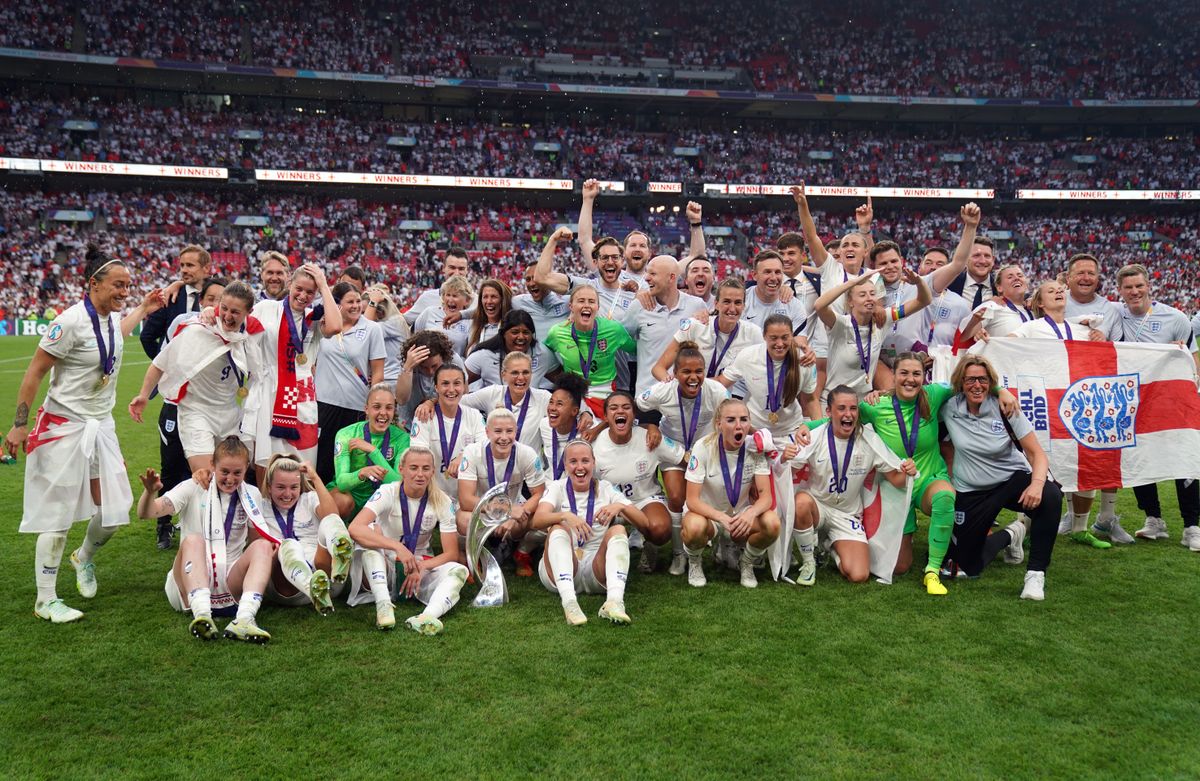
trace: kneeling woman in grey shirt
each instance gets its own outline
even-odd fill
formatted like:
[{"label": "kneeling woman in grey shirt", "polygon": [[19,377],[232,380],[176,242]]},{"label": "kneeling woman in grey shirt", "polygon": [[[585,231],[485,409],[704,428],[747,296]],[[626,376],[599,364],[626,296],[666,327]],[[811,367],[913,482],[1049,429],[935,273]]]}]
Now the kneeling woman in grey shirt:
[{"label": "kneeling woman in grey shirt", "polygon": [[942,421],[953,447],[952,482],[956,492],[956,523],[949,556],[967,576],[976,577],[1001,550],[1005,550],[1005,561],[1018,565],[1022,560],[1026,527],[1020,519],[989,535],[990,529],[1002,508],[1025,513],[1030,517],[1030,556],[1021,599],[1044,599],[1044,579],[1056,537],[1063,496],[1057,484],[1048,481],[1048,460],[1027,418],[1019,411],[1006,420],[990,390],[998,384],[997,374],[985,357],[968,354],[961,359],[951,379],[955,395],[941,408]]}]

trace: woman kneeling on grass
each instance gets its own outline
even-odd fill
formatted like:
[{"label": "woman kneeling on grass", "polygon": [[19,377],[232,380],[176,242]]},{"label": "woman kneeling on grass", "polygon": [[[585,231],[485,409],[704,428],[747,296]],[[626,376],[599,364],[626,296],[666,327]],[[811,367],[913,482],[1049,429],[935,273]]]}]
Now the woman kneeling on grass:
[{"label": "woman kneeling on grass", "polygon": [[270,577],[276,540],[270,538],[261,510],[262,498],[257,489],[243,481],[251,459],[247,447],[236,437],[228,437],[216,446],[212,459],[212,470],[206,487],[195,479],[183,482],[161,497],[157,495],[162,486],[158,475],[152,468],[140,477],[145,489],[138,503],[138,517],[152,521],[160,516],[179,514],[182,537],[172,570],[167,575],[165,589],[168,601],[179,612],[192,611],[191,634],[206,641],[219,636],[213,616],[237,615],[224,629],[225,637],[257,643],[268,643],[270,635],[256,624],[256,616]]},{"label": "woman kneeling on grass", "polygon": [[[682,536],[688,559],[688,584],[702,588],[706,583],[701,557],[704,549],[713,538],[722,537],[731,542],[745,542],[745,548],[739,559],[740,579],[743,587],[752,588],[758,586],[754,570],[780,532],[780,518],[772,508],[773,497],[769,465],[762,454],[748,450],[747,440],[751,432],[749,410],[743,401],[727,398],[718,407],[714,420],[715,431],[697,443],[692,452],[685,475],[687,483],[686,504],[687,510],[683,518]],[[756,498],[751,499],[751,488]]]},{"label": "woman kneeling on grass", "polygon": [[311,604],[323,615],[333,611],[330,577],[334,584],[333,591],[346,581],[354,547],[343,521],[337,514],[333,498],[317,478],[315,467],[292,454],[273,455],[263,474],[261,492],[265,500],[264,516],[272,537],[281,541],[277,553],[268,595],[271,601],[286,605]]},{"label": "woman kneeling on grass", "polygon": [[[456,604],[468,574],[467,568],[458,562],[459,548],[454,511],[449,498],[437,485],[435,457],[431,449],[414,444],[405,453],[401,462],[401,482],[381,486],[354,519],[349,528],[350,535],[358,545],[351,570],[351,592],[347,603],[352,606],[375,601],[377,628],[388,631],[396,625],[392,593],[418,600],[427,606],[422,612],[407,619],[405,625],[423,635],[437,635],[444,629],[440,618]],[[435,526],[439,532],[442,553],[433,557],[430,541]],[[396,561],[404,567],[405,579],[395,584]]]},{"label": "woman kneeling on grass", "polygon": [[558,592],[567,622],[576,626],[586,623],[587,617],[578,604],[576,593],[606,593],[606,599],[599,611],[600,617],[621,625],[632,622],[624,607],[624,591],[629,569],[630,555],[626,529],[613,523],[620,515],[637,527],[645,527],[648,521],[645,515],[609,483],[594,478],[595,460],[591,445],[583,440],[574,440],[566,445],[563,456],[565,477],[551,483],[539,503],[533,520],[534,528],[548,532],[544,555],[538,569],[541,582],[549,590]]}]

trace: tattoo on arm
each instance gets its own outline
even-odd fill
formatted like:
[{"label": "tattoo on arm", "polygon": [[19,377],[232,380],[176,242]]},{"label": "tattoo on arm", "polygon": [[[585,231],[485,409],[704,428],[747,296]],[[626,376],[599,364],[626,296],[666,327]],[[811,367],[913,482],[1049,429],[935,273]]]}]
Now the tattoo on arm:
[{"label": "tattoo on arm", "polygon": [[13,423],[14,427],[22,427],[27,425],[29,413],[29,404],[23,402],[18,405]]}]

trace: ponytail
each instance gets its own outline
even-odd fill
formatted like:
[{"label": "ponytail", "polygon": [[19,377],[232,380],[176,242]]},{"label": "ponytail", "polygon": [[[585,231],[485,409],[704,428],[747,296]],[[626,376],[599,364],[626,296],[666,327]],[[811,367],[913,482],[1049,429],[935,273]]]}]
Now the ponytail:
[{"label": "ponytail", "polygon": [[[789,343],[789,352],[785,360],[786,367],[783,384],[781,404],[786,407],[799,399],[801,379],[800,355],[793,338]],[[792,320],[787,314],[776,313],[769,316],[764,322],[763,331],[764,335],[771,326],[776,325],[786,328],[791,335],[792,331]]]}]

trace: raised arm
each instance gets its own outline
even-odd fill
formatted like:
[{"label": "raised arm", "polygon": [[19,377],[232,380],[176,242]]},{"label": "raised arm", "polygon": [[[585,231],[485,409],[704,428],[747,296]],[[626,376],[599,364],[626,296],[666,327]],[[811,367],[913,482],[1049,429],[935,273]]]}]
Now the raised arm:
[{"label": "raised arm", "polygon": [[824,264],[829,256],[827,251],[820,239],[806,198],[804,181],[802,180],[799,186],[790,187],[790,192],[796,204],[803,232],[812,264],[818,268]]},{"label": "raised arm", "polygon": [[594,202],[600,190],[598,181],[594,179],[586,179],[582,186],[582,202],[577,226],[580,236],[579,242],[586,266],[590,269],[595,270],[596,264],[592,254],[594,249],[593,230],[593,210]]},{"label": "raised arm", "polygon": [[[555,253],[560,242],[569,242],[574,236],[567,227],[559,227],[549,238],[540,255],[534,270],[534,282],[544,288],[563,295],[570,289],[570,280],[567,275],[553,270]],[[591,249],[586,249],[585,254],[591,264]]]},{"label": "raised arm", "polygon": [[315,264],[303,264],[301,269],[313,277],[316,282],[324,308],[324,314],[321,324],[321,332],[324,336],[329,337],[341,332],[343,325],[341,311],[334,299],[323,270]]},{"label": "raised arm", "polygon": [[[139,306],[123,317],[121,321],[122,338],[129,337],[138,324],[149,315],[165,308],[165,300],[161,289],[156,288],[145,295]],[[169,322],[164,322],[162,328],[162,334],[165,335]],[[161,348],[161,340],[160,347],[154,351],[156,355]],[[152,359],[156,357],[147,352],[148,356]]]},{"label": "raised arm", "polygon": [[[933,295],[923,279],[910,268],[904,267],[903,272],[904,280],[917,287],[917,296],[900,305],[901,318],[907,317],[923,309],[931,303]],[[881,326],[886,324],[887,313],[885,309],[877,307],[876,311],[877,323]]]},{"label": "raised arm", "polygon": [[823,291],[814,303],[814,309],[821,321],[827,328],[831,328],[836,320],[836,314],[831,308],[832,304],[841,296],[865,278],[867,274],[855,277],[851,277],[841,284]]},{"label": "raised arm", "polygon": [[977,231],[981,221],[981,208],[972,201],[960,208],[960,218],[963,223],[963,229],[960,239],[950,263],[934,271],[931,278],[933,295],[937,295],[947,288],[950,283],[966,270],[967,264]]},{"label": "raised arm", "polygon": [[693,258],[706,255],[706,243],[702,220],[702,205],[690,200],[686,207],[686,217],[689,223],[690,241],[688,253],[683,262],[685,263]]},{"label": "raised arm", "polygon": [[874,218],[872,197],[868,194],[866,203],[856,208],[855,216],[859,231],[863,235],[864,239],[865,250],[869,253],[875,243],[873,235],[873,218]]}]

